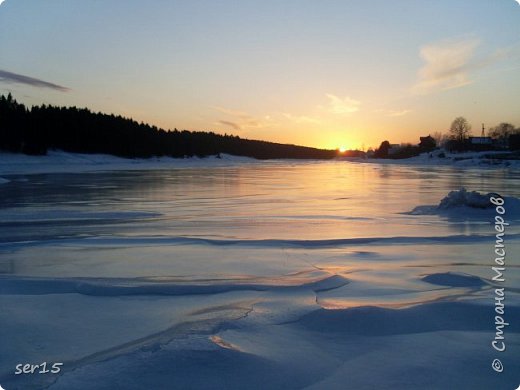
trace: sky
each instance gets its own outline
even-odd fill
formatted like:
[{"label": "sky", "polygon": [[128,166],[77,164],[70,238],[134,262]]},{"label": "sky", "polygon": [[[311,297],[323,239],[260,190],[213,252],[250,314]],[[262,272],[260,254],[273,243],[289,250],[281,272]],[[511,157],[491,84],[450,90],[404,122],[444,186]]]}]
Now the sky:
[{"label": "sky", "polygon": [[212,131],[237,135],[241,137],[333,149],[377,147],[382,141],[418,143],[420,136],[447,131],[454,117],[465,116],[472,125],[474,135],[480,135],[482,123],[488,128],[506,121],[520,128],[520,4],[514,0],[402,0],[389,1],[337,0],[187,1],[82,0],[0,0],[0,94],[11,92],[17,100],[29,106],[44,104],[84,107],[107,113],[115,113],[164,128]]}]

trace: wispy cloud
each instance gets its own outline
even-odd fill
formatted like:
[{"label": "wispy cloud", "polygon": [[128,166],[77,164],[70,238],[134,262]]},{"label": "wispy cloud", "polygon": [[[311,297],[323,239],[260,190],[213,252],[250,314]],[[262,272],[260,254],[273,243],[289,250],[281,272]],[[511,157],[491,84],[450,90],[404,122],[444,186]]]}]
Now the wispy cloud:
[{"label": "wispy cloud", "polygon": [[[513,69],[517,69],[519,64],[520,56],[520,45],[519,43],[506,47],[502,47],[497,49],[492,53],[481,59],[474,64],[474,68],[478,69],[487,67],[501,61],[508,61],[513,65]],[[495,71],[503,71],[508,69],[499,69]]]},{"label": "wispy cloud", "polygon": [[52,83],[38,79],[6,71],[0,69],[0,82],[11,83],[23,84],[28,85],[35,87],[42,88],[48,88],[64,92],[70,91],[69,88]]},{"label": "wispy cloud", "polygon": [[407,109],[401,110],[395,110],[383,109],[379,109],[374,112],[376,112],[381,113],[387,116],[392,117],[398,117],[403,116],[411,112],[412,111]]},{"label": "wispy cloud", "polygon": [[220,113],[224,114],[229,118],[223,119],[218,119],[217,124],[232,128],[236,131],[265,127],[264,120],[269,121],[271,117],[265,116],[263,120],[255,117],[245,112],[236,110],[229,109],[217,106],[212,108]]},{"label": "wispy cloud", "polygon": [[239,131],[242,129],[240,125],[237,123],[230,121],[223,120],[219,120],[218,123],[223,126],[232,128],[235,130]]},{"label": "wispy cloud", "polygon": [[329,108],[328,106],[330,112],[336,114],[350,114],[359,111],[359,106],[361,103],[360,101],[353,99],[347,96],[348,97],[341,98],[335,95],[331,94],[325,94],[329,100]]},{"label": "wispy cloud", "polygon": [[294,122],[297,123],[307,123],[320,124],[321,122],[320,118],[315,117],[302,115],[303,116],[293,115],[289,113],[283,113],[283,116],[289,120]]},{"label": "wispy cloud", "polygon": [[412,89],[414,93],[424,94],[438,90],[443,90],[460,87],[472,83],[468,73],[471,69],[469,62],[480,42],[476,39],[464,39],[445,41],[426,45],[420,48],[420,55],[425,63],[418,73],[418,80]]},{"label": "wispy cloud", "polygon": [[214,106],[213,109],[222,113],[228,115],[236,117],[244,118],[245,117],[249,117],[250,115],[242,111],[234,110],[218,106]]}]

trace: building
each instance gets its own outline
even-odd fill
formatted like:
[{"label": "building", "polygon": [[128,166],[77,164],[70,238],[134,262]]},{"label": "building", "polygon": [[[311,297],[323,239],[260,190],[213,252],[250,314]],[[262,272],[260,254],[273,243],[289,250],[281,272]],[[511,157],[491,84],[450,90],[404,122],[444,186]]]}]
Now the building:
[{"label": "building", "polygon": [[472,145],[492,145],[493,143],[493,141],[491,137],[481,136],[479,137],[469,137],[469,143]]},{"label": "building", "polygon": [[520,150],[520,133],[516,133],[518,134],[511,134],[508,139],[508,146],[510,150]]},{"label": "building", "polygon": [[422,151],[430,151],[436,148],[436,142],[434,138],[429,135],[425,137],[420,137],[420,141],[419,146]]}]

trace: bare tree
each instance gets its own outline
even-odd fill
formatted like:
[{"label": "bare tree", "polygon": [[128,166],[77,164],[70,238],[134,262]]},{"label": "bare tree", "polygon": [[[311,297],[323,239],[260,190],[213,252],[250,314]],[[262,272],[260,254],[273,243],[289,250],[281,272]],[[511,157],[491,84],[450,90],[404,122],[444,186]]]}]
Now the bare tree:
[{"label": "bare tree", "polygon": [[454,119],[450,127],[451,138],[460,142],[463,142],[467,137],[470,132],[471,126],[467,120],[463,117],[458,117]]},{"label": "bare tree", "polygon": [[499,125],[492,128],[490,128],[488,133],[490,137],[497,139],[504,139],[510,137],[508,136],[515,133],[515,128],[512,124],[508,123],[500,123]]},{"label": "bare tree", "polygon": [[510,136],[514,134],[518,134],[520,129],[516,129],[512,124],[503,122],[496,126],[489,129],[488,135],[495,140],[496,144],[506,149],[509,145],[509,140]]},{"label": "bare tree", "polygon": [[444,147],[446,143],[449,139],[449,136],[446,134],[441,133],[443,132],[438,131],[436,132],[434,132],[432,136],[434,138],[437,147]]},{"label": "bare tree", "polygon": [[437,146],[439,147],[442,141],[442,137],[443,137],[442,133],[438,131],[437,131],[432,134],[432,137],[435,141]]}]

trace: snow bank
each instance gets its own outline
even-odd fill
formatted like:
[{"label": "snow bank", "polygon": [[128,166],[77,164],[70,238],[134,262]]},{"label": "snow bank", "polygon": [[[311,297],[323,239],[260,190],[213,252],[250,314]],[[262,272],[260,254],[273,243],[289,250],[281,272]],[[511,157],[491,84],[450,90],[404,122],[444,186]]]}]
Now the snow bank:
[{"label": "snow bank", "polygon": [[258,163],[259,161],[252,158],[227,155],[213,156],[202,158],[181,158],[161,157],[130,159],[101,154],[88,154],[70,153],[59,151],[50,151],[44,156],[32,156],[20,154],[0,152],[0,174],[63,173],[69,173],[98,171],[163,169],[187,167],[203,167],[226,166],[239,163]]},{"label": "snow bank", "polygon": [[[494,312],[482,305],[472,303],[452,302],[441,302],[418,305],[404,309],[395,309],[367,306],[338,310],[332,310],[320,309],[303,316],[300,320],[300,324],[310,330],[349,334],[381,336],[387,335],[445,330],[449,329],[472,330],[491,330],[493,323],[489,321],[489,314]],[[511,317],[520,318],[520,308],[511,307]]]},{"label": "snow bank", "polygon": [[[0,248],[13,250],[17,248],[25,248],[59,244],[60,247],[85,246],[93,246],[97,248],[134,248],[156,246],[180,246],[203,245],[215,247],[228,247],[276,249],[281,247],[292,248],[312,249],[346,247],[352,247],[370,245],[415,245],[426,244],[431,245],[435,243],[442,244],[467,244],[478,243],[490,239],[489,235],[473,234],[460,234],[445,236],[404,236],[382,237],[372,237],[314,240],[280,239],[214,239],[184,236],[156,237],[140,237],[108,236],[77,238],[61,238],[60,240],[11,242],[7,243],[0,243]],[[374,255],[369,253],[354,253],[353,257],[369,257]],[[512,233],[509,238],[519,238],[520,234]]]},{"label": "snow bank", "polygon": [[480,208],[482,209],[495,207],[494,206],[489,198],[493,197],[500,197],[500,195],[495,193],[490,193],[483,195],[478,192],[474,191],[469,192],[464,188],[459,189],[461,190],[455,191],[451,191],[446,197],[442,199],[438,207],[444,209],[449,209],[451,208],[465,206],[473,208]]},{"label": "snow bank", "polygon": [[423,165],[446,166],[452,166],[468,168],[520,168],[520,160],[498,158],[494,158],[494,156],[504,155],[503,151],[466,152],[456,153],[451,153],[444,150],[436,150],[430,153],[423,153],[419,156],[403,159],[375,159],[353,160],[352,161],[383,164],[388,165]]},{"label": "snow bank", "polygon": [[333,275],[320,278],[306,283],[294,284],[289,279],[285,285],[281,279],[278,283],[269,283],[260,279],[253,281],[237,281],[214,283],[208,283],[203,281],[194,283],[164,282],[144,281],[140,279],[128,279],[114,278],[110,279],[100,278],[41,278],[29,277],[7,278],[0,277],[0,295],[5,294],[37,295],[78,293],[83,295],[100,296],[161,295],[163,296],[213,294],[235,291],[257,291],[297,289],[308,289],[315,292],[325,291],[341,287],[349,283],[346,278],[337,275]]},{"label": "snow bank", "polygon": [[469,192],[464,187],[459,190],[449,192],[447,196],[443,198],[437,206],[433,205],[424,205],[415,207],[413,210],[403,214],[418,215],[441,215],[458,218],[474,218],[482,217],[491,218],[495,213],[495,205],[490,201],[491,197],[500,197],[504,199],[504,207],[506,211],[505,218],[520,218],[520,199],[513,197],[504,197],[499,194],[493,193],[482,194],[476,191]]},{"label": "snow bank", "polygon": [[147,219],[160,217],[162,214],[154,212],[142,211],[134,211],[86,212],[75,210],[61,210],[27,211],[18,209],[14,211],[5,211],[0,214],[2,219],[2,224],[11,223],[25,223],[30,224],[34,223],[55,222],[59,221],[72,223],[73,222],[79,223],[82,222],[104,222],[112,221],[116,222]]}]

